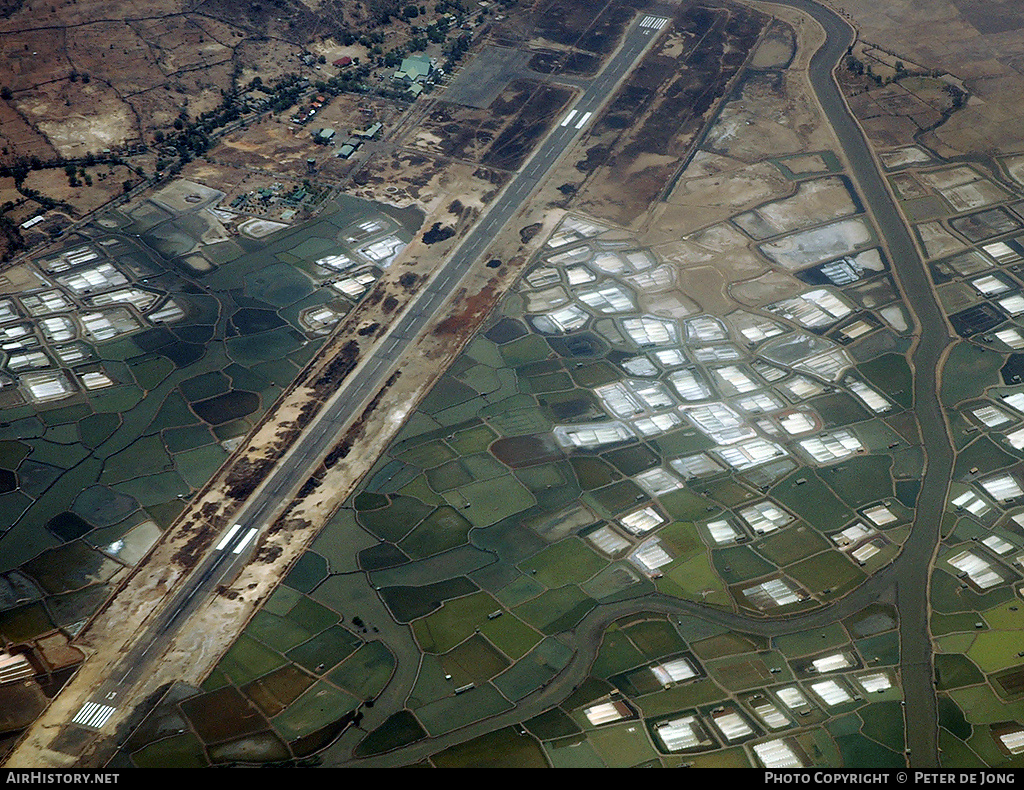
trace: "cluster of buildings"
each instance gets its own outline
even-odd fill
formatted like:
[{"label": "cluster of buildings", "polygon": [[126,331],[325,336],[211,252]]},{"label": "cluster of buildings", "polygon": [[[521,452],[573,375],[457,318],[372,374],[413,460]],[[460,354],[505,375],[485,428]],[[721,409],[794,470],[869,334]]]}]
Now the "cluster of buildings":
[{"label": "cluster of buildings", "polygon": [[408,94],[415,98],[423,92],[427,84],[436,76],[443,75],[443,71],[437,67],[436,60],[429,57],[425,54],[420,53],[404,58],[392,78],[397,85],[403,86]]},{"label": "cluster of buildings", "polygon": [[327,101],[327,98],[321,94],[313,98],[308,106],[298,111],[290,120],[297,125],[302,126],[306,125],[317,113],[324,105]]},{"label": "cluster of buildings", "polygon": [[407,245],[395,226],[381,217],[361,219],[341,234],[343,243],[337,252],[318,259],[315,264],[327,275],[329,287],[339,295],[348,306],[343,311],[326,305],[309,309],[300,314],[299,319],[306,328],[314,332],[328,331],[346,314],[348,309],[364,295]]}]

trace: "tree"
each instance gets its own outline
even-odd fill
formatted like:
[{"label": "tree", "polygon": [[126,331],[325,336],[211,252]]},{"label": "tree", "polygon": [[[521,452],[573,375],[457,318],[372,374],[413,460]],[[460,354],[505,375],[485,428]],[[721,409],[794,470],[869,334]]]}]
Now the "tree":
[{"label": "tree", "polygon": [[6,101],[11,99],[12,95],[12,91],[9,87],[5,85],[0,90],[0,98]]}]

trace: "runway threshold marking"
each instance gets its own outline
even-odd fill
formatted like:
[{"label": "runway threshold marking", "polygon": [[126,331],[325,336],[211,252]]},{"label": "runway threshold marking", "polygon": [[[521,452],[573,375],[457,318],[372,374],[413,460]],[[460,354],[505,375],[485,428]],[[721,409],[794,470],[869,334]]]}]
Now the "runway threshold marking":
[{"label": "runway threshold marking", "polygon": [[651,30],[660,30],[668,22],[667,18],[656,17],[652,16],[647,16],[640,22],[640,27]]},{"label": "runway threshold marking", "polygon": [[111,706],[93,702],[86,702],[72,720],[72,722],[81,726],[97,729],[101,728],[115,711],[117,709]]},{"label": "runway threshold marking", "polygon": [[582,128],[590,119],[593,113],[591,112],[586,112],[579,120],[576,124],[575,127],[577,130]]},{"label": "runway threshold marking", "polygon": [[573,118],[578,112],[574,109],[569,112],[563,120],[560,125],[561,127],[565,127],[571,122]]}]

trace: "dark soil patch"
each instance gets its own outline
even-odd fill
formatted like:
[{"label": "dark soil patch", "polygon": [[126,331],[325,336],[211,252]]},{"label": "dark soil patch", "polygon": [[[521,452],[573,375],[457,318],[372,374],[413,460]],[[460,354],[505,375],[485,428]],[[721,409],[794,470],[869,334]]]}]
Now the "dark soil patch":
[{"label": "dark soil patch", "polygon": [[178,368],[184,368],[196,362],[204,356],[206,352],[206,346],[192,343],[176,342],[160,349],[160,353],[165,356]]},{"label": "dark soil patch", "polygon": [[551,434],[541,434],[530,436],[509,437],[497,440],[489,449],[497,459],[514,469],[562,459],[563,455],[561,448],[557,444]]},{"label": "dark soil patch", "polygon": [[426,737],[427,733],[419,723],[411,712],[407,710],[403,710],[389,717],[383,724],[368,735],[357,747],[355,751],[355,756],[364,756],[377,754],[393,750],[412,743]]},{"label": "dark soil patch", "polygon": [[595,335],[585,332],[565,337],[551,337],[547,338],[548,343],[556,354],[564,358],[588,358],[602,356],[607,352],[608,348],[605,343]]},{"label": "dark soil patch", "polygon": [[137,334],[132,337],[133,342],[144,352],[156,351],[176,342],[176,337],[171,331],[163,327],[150,329]]},{"label": "dark soil patch", "polygon": [[423,238],[424,243],[430,245],[449,239],[455,235],[455,229],[448,226],[442,227],[440,222],[435,222],[429,231],[424,233]]},{"label": "dark soil patch", "polygon": [[247,734],[269,729],[269,723],[260,713],[258,709],[233,686],[228,686],[216,691],[182,702],[181,709],[192,723],[198,735],[207,743],[214,743]]},{"label": "dark soil patch", "polygon": [[520,231],[521,242],[525,244],[532,240],[542,228],[542,224],[538,222],[524,227]]},{"label": "dark soil patch", "polygon": [[410,561],[409,557],[397,547],[389,543],[380,543],[358,553],[358,561],[361,568],[368,571],[372,571],[404,564]]},{"label": "dark soil patch", "polygon": [[231,322],[241,335],[252,335],[278,328],[287,325],[285,321],[279,317],[275,311],[255,308],[241,308],[231,316]]},{"label": "dark soil patch", "polygon": [[189,343],[204,344],[212,340],[215,332],[215,327],[211,325],[195,325],[186,327],[174,328],[174,334],[181,340]]},{"label": "dark soil patch", "polygon": [[399,622],[409,622],[424,616],[441,607],[443,601],[471,594],[480,590],[475,584],[465,577],[458,577],[453,579],[424,586],[400,586],[383,588],[380,593],[385,603]]},{"label": "dark soil patch", "polygon": [[525,336],[528,332],[521,322],[510,318],[504,318],[484,333],[485,338],[495,343],[502,344],[519,338]]},{"label": "dark soil patch", "polygon": [[551,50],[541,50],[534,55],[529,62],[528,66],[531,70],[541,74],[550,74],[559,73],[561,69],[561,65],[562,53]]},{"label": "dark soil patch", "polygon": [[70,542],[90,532],[93,528],[90,524],[72,512],[66,511],[51,519],[46,525],[47,529],[64,542]]},{"label": "dark soil patch", "polygon": [[259,396],[255,393],[238,390],[232,390],[227,393],[192,404],[192,408],[199,417],[211,425],[219,425],[245,416],[255,411],[259,406]]},{"label": "dark soil patch", "polygon": [[508,170],[518,169],[537,143],[561,113],[573,93],[567,88],[541,84],[521,107],[516,117],[494,141],[482,159],[483,164]]}]

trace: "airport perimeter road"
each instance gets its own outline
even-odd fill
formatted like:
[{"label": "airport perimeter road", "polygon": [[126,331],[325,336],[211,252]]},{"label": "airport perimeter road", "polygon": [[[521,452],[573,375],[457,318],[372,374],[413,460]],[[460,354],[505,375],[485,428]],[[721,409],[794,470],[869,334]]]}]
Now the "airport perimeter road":
[{"label": "airport perimeter road", "polygon": [[[496,236],[517,213],[550,169],[596,116],[622,80],[627,75],[669,22],[668,18],[640,14],[628,30],[616,53],[566,114],[556,124],[530,158],[399,319],[329,401],[239,513],[233,525],[220,536],[217,545],[158,614],[153,615],[144,632],[106,680],[75,713],[70,725],[94,733],[120,722],[135,703],[133,689],[145,679],[153,662],[163,654],[184,622],[222,582],[231,580],[247,560],[261,533],[339,439],[342,431],[391,373],[403,350],[441,309],[472,265],[483,255]],[[91,741],[87,738],[66,737],[58,740],[68,748]]]}]

